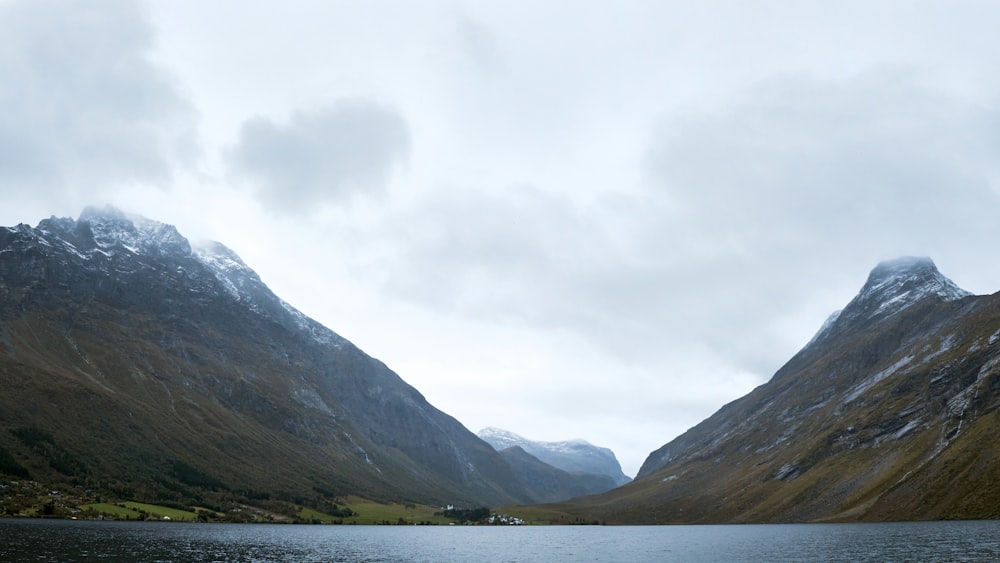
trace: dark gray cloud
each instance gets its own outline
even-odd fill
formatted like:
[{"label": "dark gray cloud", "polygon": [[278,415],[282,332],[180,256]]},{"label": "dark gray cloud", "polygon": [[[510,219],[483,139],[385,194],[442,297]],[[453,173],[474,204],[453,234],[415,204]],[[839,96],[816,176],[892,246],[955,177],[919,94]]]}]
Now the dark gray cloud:
[{"label": "dark gray cloud", "polygon": [[567,194],[550,192],[528,185],[514,185],[498,192],[458,188],[430,193],[415,205],[400,211],[362,241],[390,251],[379,254],[357,249],[367,263],[367,274],[387,292],[432,309],[482,322],[547,331],[566,331],[582,337],[590,345],[613,354],[620,360],[646,362],[662,352],[662,344],[674,324],[667,322],[672,313],[665,304],[671,299],[689,299],[690,293],[669,295],[677,289],[665,284],[670,256],[650,255],[636,237],[647,234],[657,219],[642,203],[615,195],[584,204]]},{"label": "dark gray cloud", "polygon": [[604,261],[615,258],[608,248],[596,218],[566,195],[549,193],[528,185],[516,185],[496,193],[471,189],[451,189],[432,192],[413,205],[392,216],[380,235],[391,237],[394,251],[372,266],[373,275],[384,275],[383,282],[391,291],[442,310],[448,310],[483,318],[550,325],[554,315],[583,315],[582,308],[567,306],[574,286],[603,268],[612,267]]},{"label": "dark gray cloud", "polygon": [[248,180],[261,198],[275,209],[290,212],[308,211],[318,205],[344,202],[359,194],[378,194],[384,189],[396,167],[406,161],[410,150],[410,133],[407,121],[394,110],[371,102],[354,100],[341,102],[329,108],[311,112],[296,112],[286,124],[276,124],[268,118],[259,117],[246,121],[242,126],[238,142],[228,153],[228,162],[235,176]]},{"label": "dark gray cloud", "polygon": [[[699,265],[683,285],[700,286],[698,309],[717,308],[716,315],[695,323],[692,333],[745,361],[771,356],[767,331],[756,330],[735,339],[720,338],[719,326],[751,327],[765,318],[773,321],[794,313],[816,295],[839,286],[858,287],[875,262],[903,254],[927,254],[945,261],[956,260],[970,249],[1000,235],[1000,229],[991,218],[1000,208],[1000,201],[990,182],[996,177],[1000,116],[997,111],[947,95],[922,82],[918,74],[904,69],[883,68],[843,82],[815,80],[805,76],[787,76],[769,80],[725,112],[670,119],[659,130],[647,158],[656,200],[662,202],[671,227],[650,232],[647,240],[674,238],[683,242],[672,253],[684,253],[686,244],[696,249]],[[673,271],[664,281],[685,279],[685,272]],[[671,303],[675,310],[697,312],[683,303]]]},{"label": "dark gray cloud", "polygon": [[974,216],[985,201],[995,202],[988,180],[997,171],[994,156],[1000,147],[1000,113],[937,92],[920,82],[916,74],[899,69],[883,68],[841,83],[814,80],[806,76],[789,76],[772,79],[750,92],[745,101],[723,113],[672,119],[661,126],[648,157],[652,180],[685,220],[703,236],[723,243],[737,233],[740,247],[758,252],[770,248],[807,249],[852,246],[868,238],[886,248],[900,243],[929,244],[943,234],[983,226],[963,220]]},{"label": "dark gray cloud", "polygon": [[489,28],[479,21],[466,17],[460,17],[458,20],[457,31],[460,43],[459,53],[463,54],[471,63],[472,67],[482,72],[489,73],[498,71],[503,69],[505,65],[505,56],[496,37]]},{"label": "dark gray cloud", "polygon": [[198,154],[194,112],[163,69],[148,59],[154,38],[140,3],[121,0],[78,2],[50,0],[0,2],[0,146],[0,193],[49,199],[74,194],[91,193],[116,185],[136,183],[166,184],[177,166],[190,164]]},{"label": "dark gray cloud", "polygon": [[[623,359],[660,362],[667,349],[709,354],[737,369],[765,377],[782,364],[840,302],[828,302],[832,293],[846,303],[877,261],[903,254],[928,254],[946,262],[963,255],[965,247],[1000,237],[995,217],[1000,201],[990,182],[995,176],[1000,116],[992,110],[939,92],[906,69],[885,68],[843,81],[822,81],[798,74],[773,78],[746,92],[723,112],[704,110],[666,119],[655,128],[645,160],[647,187],[644,192],[609,194],[584,205],[569,192],[551,193],[539,188],[516,187],[497,193],[468,189],[430,195],[421,205],[392,218],[395,254],[374,266],[390,291],[441,310],[529,326],[569,329]],[[816,326],[797,325],[803,315],[813,319]]]}]

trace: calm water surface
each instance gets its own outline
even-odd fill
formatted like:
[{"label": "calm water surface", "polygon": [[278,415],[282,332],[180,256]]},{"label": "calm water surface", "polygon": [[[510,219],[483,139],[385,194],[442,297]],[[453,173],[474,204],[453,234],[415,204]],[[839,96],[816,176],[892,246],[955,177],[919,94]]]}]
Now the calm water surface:
[{"label": "calm water surface", "polygon": [[606,527],[488,527],[316,526],[101,522],[4,519],[0,521],[0,561],[251,561],[368,561],[372,562],[507,561],[650,561],[754,561],[1000,561],[1000,521],[867,524]]}]

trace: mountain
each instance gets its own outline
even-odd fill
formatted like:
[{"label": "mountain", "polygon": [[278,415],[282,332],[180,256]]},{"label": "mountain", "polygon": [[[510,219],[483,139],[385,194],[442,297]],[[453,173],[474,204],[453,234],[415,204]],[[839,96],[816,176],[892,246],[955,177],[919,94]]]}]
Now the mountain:
[{"label": "mountain", "polygon": [[1000,518],[1000,466],[995,453],[995,439],[1000,426],[1000,295],[974,296],[954,285],[928,258],[905,258],[878,264],[854,300],[826,322],[814,338],[765,383],[650,454],[633,482],[603,495],[561,505],[564,510],[619,523],[672,523],[862,521]]},{"label": "mountain", "polygon": [[79,485],[119,497],[194,502],[205,499],[324,501],[346,494],[436,504],[502,504],[532,500],[501,456],[451,417],[435,408],[386,366],[277,297],[235,253],[218,242],[192,246],[174,227],[111,209],[87,209],[77,220],[52,217],[36,226],[0,227],[0,456],[0,473]]},{"label": "mountain", "polygon": [[573,498],[605,492],[618,486],[609,475],[567,471],[553,466],[528,453],[521,446],[512,446],[498,451],[513,471],[519,483],[523,486],[533,503],[558,502]]},{"label": "mountain", "polygon": [[478,436],[499,451],[518,446],[525,452],[545,463],[566,472],[609,476],[616,487],[632,480],[622,472],[621,466],[611,449],[595,446],[584,440],[575,440],[556,442],[542,442],[529,440],[509,431],[489,426],[479,431]]}]

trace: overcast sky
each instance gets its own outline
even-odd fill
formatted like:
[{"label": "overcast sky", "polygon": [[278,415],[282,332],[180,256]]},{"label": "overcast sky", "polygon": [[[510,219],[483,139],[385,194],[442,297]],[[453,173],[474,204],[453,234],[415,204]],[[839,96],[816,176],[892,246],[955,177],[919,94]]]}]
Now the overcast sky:
[{"label": "overcast sky", "polygon": [[979,294],[1000,290],[1000,4],[990,1],[503,1],[120,1],[0,0],[0,225],[35,224],[49,215],[77,217],[84,206],[108,204],[174,225],[191,240],[215,239],[235,249],[279,296],[388,364],[437,406],[473,430],[495,425],[541,441],[580,438],[614,449],[627,473],[634,474],[648,453],[766,380],[811,338],[828,314],[849,302],[878,261],[903,255],[929,255],[956,284]]}]

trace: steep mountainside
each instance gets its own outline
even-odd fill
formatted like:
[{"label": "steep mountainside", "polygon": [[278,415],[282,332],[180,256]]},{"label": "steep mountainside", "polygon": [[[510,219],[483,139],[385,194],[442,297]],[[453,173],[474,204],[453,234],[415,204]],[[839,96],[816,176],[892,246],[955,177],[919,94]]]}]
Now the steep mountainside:
[{"label": "steep mountainside", "polygon": [[941,275],[929,258],[907,258],[879,264],[872,272],[860,293],[767,383],[729,405],[650,455],[633,483],[597,497],[564,505],[564,509],[613,522],[748,522],[994,518],[1000,516],[1000,466],[993,447],[1000,428],[1000,295],[972,296]]},{"label": "steep mountainside", "polygon": [[516,446],[520,447],[527,453],[549,465],[567,472],[605,475],[611,478],[616,487],[632,480],[622,472],[621,467],[613,451],[607,448],[595,446],[582,439],[556,442],[544,442],[530,440],[503,429],[489,427],[479,431],[478,436],[499,451]]},{"label": "steep mountainside", "polygon": [[195,500],[207,493],[304,500],[348,494],[440,504],[496,504],[531,500],[501,457],[490,446],[433,406],[388,368],[276,297],[234,253],[216,242],[195,248],[171,226],[109,210],[89,209],[78,220],[50,218],[32,227],[0,228],[0,458],[0,473],[68,481],[142,498]]}]

